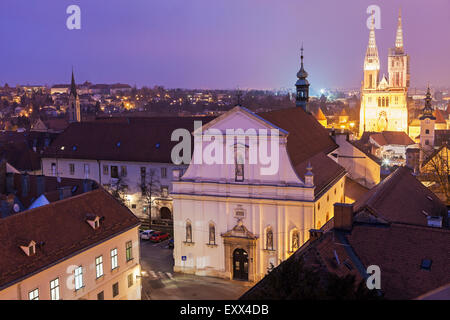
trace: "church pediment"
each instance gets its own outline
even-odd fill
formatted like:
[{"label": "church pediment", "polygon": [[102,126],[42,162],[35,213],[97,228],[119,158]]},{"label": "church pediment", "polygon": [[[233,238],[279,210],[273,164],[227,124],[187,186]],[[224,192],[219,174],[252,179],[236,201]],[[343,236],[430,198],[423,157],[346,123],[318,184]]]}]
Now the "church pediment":
[{"label": "church pediment", "polygon": [[244,238],[252,240],[256,240],[258,237],[256,236],[246,228],[242,221],[243,220],[239,220],[237,224],[230,230],[222,234],[221,236],[225,238]]}]

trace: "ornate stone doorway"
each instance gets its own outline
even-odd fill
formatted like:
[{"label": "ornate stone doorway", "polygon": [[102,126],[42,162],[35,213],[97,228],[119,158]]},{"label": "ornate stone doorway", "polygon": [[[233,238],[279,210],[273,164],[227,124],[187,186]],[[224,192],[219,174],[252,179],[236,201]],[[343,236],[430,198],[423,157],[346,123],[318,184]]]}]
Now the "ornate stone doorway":
[{"label": "ornate stone doorway", "polygon": [[236,226],[232,229],[222,234],[225,250],[225,268],[226,278],[253,282],[256,281],[256,245],[257,237],[244,226],[242,220],[239,220]]},{"label": "ornate stone doorway", "polygon": [[248,254],[245,250],[241,249],[235,249],[233,253],[233,279],[236,280],[241,280],[248,281]]}]

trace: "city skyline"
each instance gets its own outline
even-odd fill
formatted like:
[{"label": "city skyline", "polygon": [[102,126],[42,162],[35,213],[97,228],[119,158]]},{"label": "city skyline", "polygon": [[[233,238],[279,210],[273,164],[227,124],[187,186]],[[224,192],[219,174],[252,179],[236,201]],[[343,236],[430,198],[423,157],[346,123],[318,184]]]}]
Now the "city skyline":
[{"label": "city skyline", "polygon": [[[202,0],[192,1],[188,4],[178,1],[172,3],[135,1],[131,6],[121,0],[107,1],[76,1],[81,8],[82,30],[67,30],[65,23],[67,18],[66,9],[74,1],[62,1],[57,4],[46,1],[35,3],[4,1],[0,5],[0,19],[1,35],[4,40],[0,56],[1,66],[0,83],[10,85],[67,83],[73,65],[78,83],[87,80],[96,83],[128,83],[139,87],[161,85],[171,88],[214,89],[252,88],[257,89],[292,88],[300,63],[300,48],[302,41],[305,48],[305,66],[313,88],[359,88],[362,78],[361,72],[369,31],[366,27],[367,7],[373,4],[369,1],[354,1],[344,7],[330,1],[311,3],[303,1],[287,1],[283,7],[265,1],[239,3],[235,1],[208,3]],[[381,29],[375,30],[383,68],[379,75],[386,73],[387,50],[394,45],[398,10],[402,7],[405,49],[411,57],[411,89],[425,87],[428,83],[433,87],[450,86],[447,71],[450,66],[444,55],[450,48],[439,32],[450,28],[449,2],[437,0],[424,6],[422,1],[377,2],[381,9]]]}]

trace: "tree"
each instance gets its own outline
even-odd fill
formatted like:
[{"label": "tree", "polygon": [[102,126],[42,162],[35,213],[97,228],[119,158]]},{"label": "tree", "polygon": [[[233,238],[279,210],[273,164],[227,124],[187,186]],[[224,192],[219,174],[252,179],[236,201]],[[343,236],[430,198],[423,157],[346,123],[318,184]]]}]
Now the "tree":
[{"label": "tree", "polygon": [[109,191],[113,197],[121,203],[121,204],[126,205],[127,201],[127,191],[128,187],[123,177],[119,175],[119,177],[111,179],[111,182],[109,186]]},{"label": "tree", "polygon": [[142,170],[146,168],[142,168],[141,171],[141,182],[140,186],[142,194],[142,200],[147,208],[149,223],[149,228],[151,228],[152,222],[152,210],[155,197],[161,196],[161,188],[159,178],[157,174],[155,169],[151,169],[147,171],[142,171]]},{"label": "tree", "polygon": [[422,164],[420,178],[422,180],[430,182],[434,182],[434,185],[430,186],[430,189],[434,192],[441,195],[442,200],[448,204],[450,204],[450,179],[449,150],[447,144],[445,144],[437,150],[433,149],[428,150],[421,148],[420,152],[423,152],[423,159],[425,159],[424,163]]}]

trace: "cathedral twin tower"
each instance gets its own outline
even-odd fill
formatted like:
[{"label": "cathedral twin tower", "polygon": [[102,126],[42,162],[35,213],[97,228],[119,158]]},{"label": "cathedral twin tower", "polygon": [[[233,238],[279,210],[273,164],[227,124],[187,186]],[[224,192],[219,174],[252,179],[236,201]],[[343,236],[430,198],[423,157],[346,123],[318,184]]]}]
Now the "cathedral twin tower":
[{"label": "cathedral twin tower", "polygon": [[405,53],[403,45],[403,36],[401,14],[399,14],[395,43],[395,47],[389,49],[388,60],[388,79],[384,74],[381,80],[379,74],[380,68],[380,64],[376,42],[374,24],[372,24],[369,36],[369,41],[364,62],[364,78],[361,90],[360,129],[360,135],[366,131],[378,132],[383,131],[403,131],[408,134],[408,121],[407,94],[410,81],[409,60],[409,56]]}]

